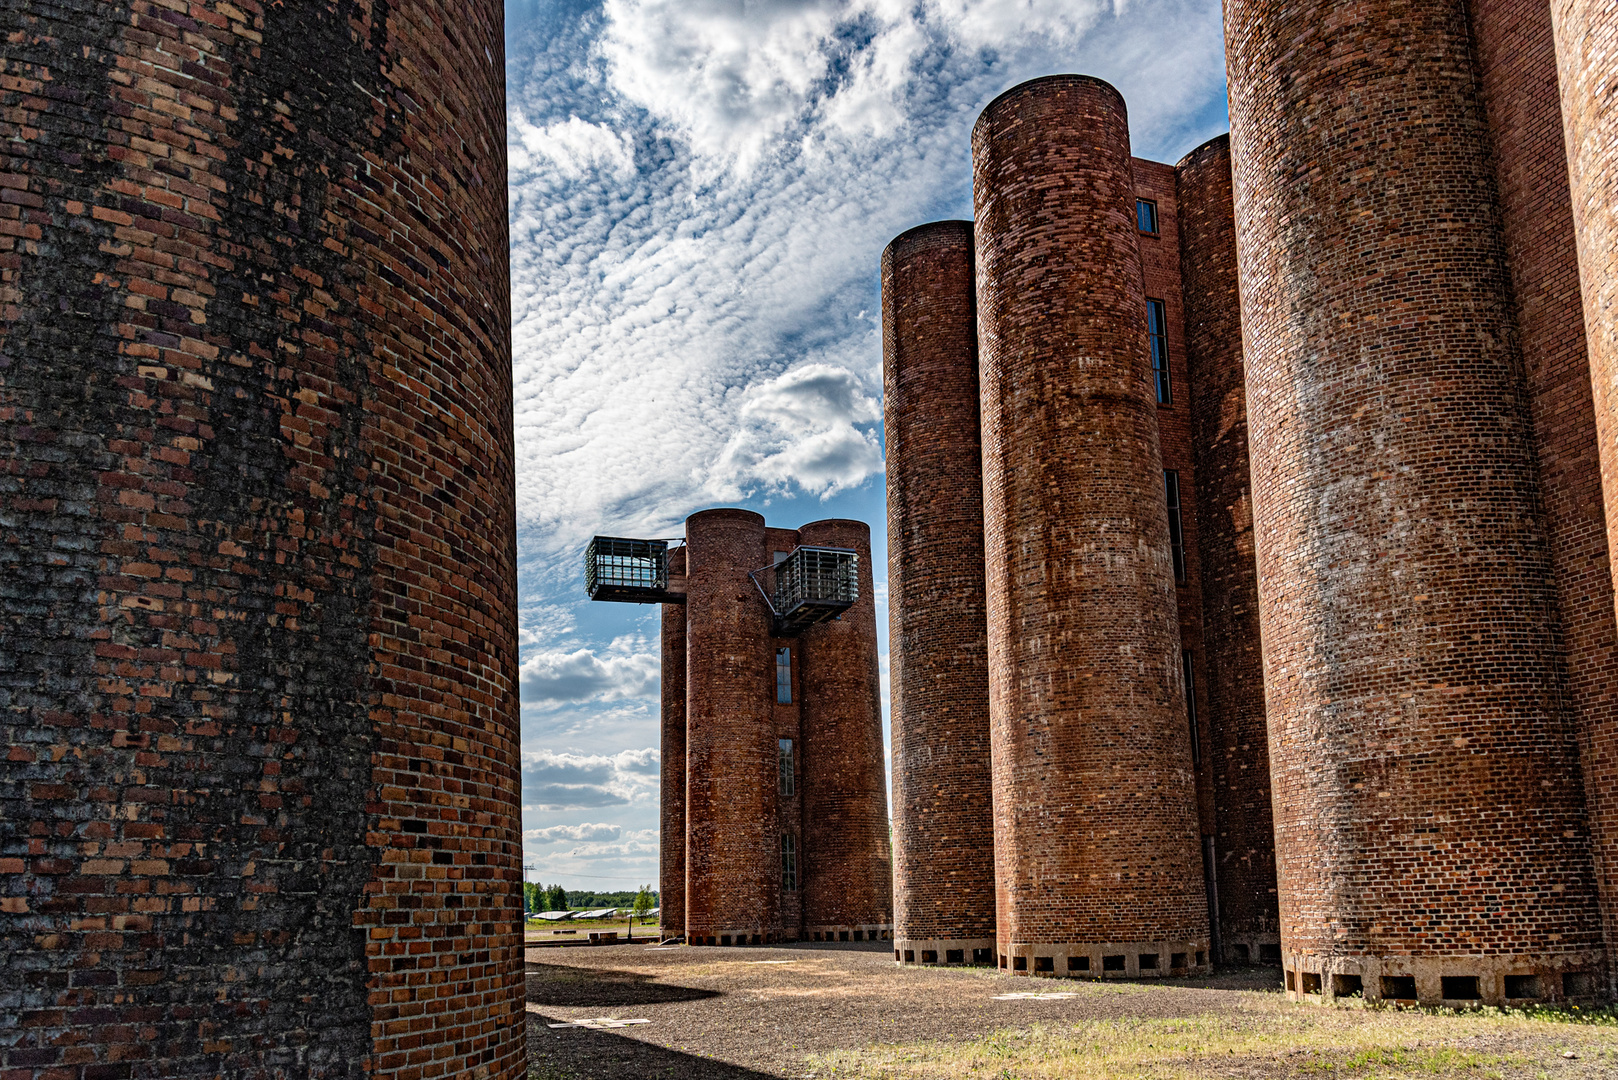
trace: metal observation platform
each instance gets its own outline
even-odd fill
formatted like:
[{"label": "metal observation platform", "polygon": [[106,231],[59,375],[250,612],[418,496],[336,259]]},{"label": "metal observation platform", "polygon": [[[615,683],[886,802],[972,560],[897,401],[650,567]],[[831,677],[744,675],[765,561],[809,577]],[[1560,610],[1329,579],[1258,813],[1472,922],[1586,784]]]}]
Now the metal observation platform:
[{"label": "metal observation platform", "polygon": [[[773,615],[773,637],[793,637],[814,625],[835,619],[859,599],[858,553],[842,548],[799,546],[772,566],[748,572]],[[668,569],[669,540],[595,536],[585,550],[585,588],[590,600],[635,603],[685,603],[687,578],[682,574],[671,576]]]}]

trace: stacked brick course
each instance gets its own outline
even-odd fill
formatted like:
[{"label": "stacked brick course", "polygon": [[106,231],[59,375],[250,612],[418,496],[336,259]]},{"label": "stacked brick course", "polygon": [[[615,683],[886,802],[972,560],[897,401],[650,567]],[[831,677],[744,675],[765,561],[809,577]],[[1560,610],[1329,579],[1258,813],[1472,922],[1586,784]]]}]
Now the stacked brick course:
[{"label": "stacked brick course", "polygon": [[0,230],[0,518],[0,715],[9,761],[3,799],[0,1006],[5,1075],[521,1076],[523,1067],[513,505],[501,9],[494,3],[162,4],[138,2],[71,8],[12,4],[5,9]]},{"label": "stacked brick course", "polygon": [[[666,604],[661,606],[661,761],[660,766],[659,921],[663,938],[684,936],[685,930],[686,733],[686,614],[684,604]],[[684,547],[669,551],[669,575],[685,576],[686,554]]]},{"label": "stacked brick course", "polygon": [[1225,963],[1278,955],[1279,937],[1263,674],[1249,476],[1245,390],[1228,136],[1222,136],[1192,151],[1175,169],[1191,404],[1203,634],[1206,676],[1198,681],[1206,693],[1208,724],[1205,762],[1210,766],[1214,825],[1212,866],[1220,957]]},{"label": "stacked brick course", "polygon": [[[664,672],[683,660],[685,678],[664,681],[663,872],[684,861],[683,914],[671,913],[664,896],[663,931],[693,944],[742,945],[787,940],[878,940],[891,935],[891,876],[869,526],[844,519],[815,522],[796,531],[770,528],[751,510],[715,509],[694,514],[686,523],[686,547],[670,554],[671,576],[683,578],[685,604],[664,606]],[[773,637],[771,607],[749,574],[767,568],[802,544],[851,549],[860,561],[859,600],[834,621],[811,626],[795,637]],[[781,649],[790,650],[790,702],[778,700],[776,657]],[[792,741],[792,782],[783,785],[779,739]],[[782,837],[793,840],[796,880],[787,886]],[[666,779],[683,769],[683,784]],[[670,619],[683,620],[683,631],[673,630]]]},{"label": "stacked brick course", "polygon": [[971,221],[945,221],[922,226],[895,237],[883,254],[882,269],[889,560],[890,672],[893,732],[895,956],[900,962],[987,962],[995,937],[992,806],[990,771],[977,336]]},{"label": "stacked brick course", "polygon": [[1122,956],[1122,973],[1200,967],[1209,945],[1195,798],[1179,659],[1178,630],[1156,413],[1142,324],[1145,310],[1126,117],[1117,91],[1095,79],[1062,75],[1027,83],[994,100],[973,132],[990,699],[999,957],[1010,970],[1108,973]]},{"label": "stacked brick course", "polygon": [[1317,6],[1231,0],[1226,15],[1251,457],[1284,956],[1293,991],[1441,999],[1555,995],[1583,987],[1604,962],[1573,715],[1565,702],[1555,573],[1537,481],[1537,463],[1467,10],[1462,3]]},{"label": "stacked brick course", "polygon": [[854,550],[858,559],[858,600],[836,619],[810,628],[801,636],[803,902],[805,926],[810,937],[859,929],[869,941],[892,933],[892,874],[881,708],[874,585],[868,524],[851,520],[831,519],[805,524],[797,531],[800,544]]}]

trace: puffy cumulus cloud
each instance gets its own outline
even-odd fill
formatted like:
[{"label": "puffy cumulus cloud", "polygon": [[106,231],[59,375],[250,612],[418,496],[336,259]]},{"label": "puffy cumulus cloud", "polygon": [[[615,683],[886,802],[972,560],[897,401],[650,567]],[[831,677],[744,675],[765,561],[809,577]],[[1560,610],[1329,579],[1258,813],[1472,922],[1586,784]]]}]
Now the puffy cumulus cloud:
[{"label": "puffy cumulus cloud", "polygon": [[522,835],[526,844],[541,845],[584,841],[597,842],[619,840],[623,831],[619,825],[582,823],[575,825],[563,825],[525,830]]},{"label": "puffy cumulus cloud", "polygon": [[652,696],[657,693],[660,677],[660,657],[640,638],[620,637],[602,651],[586,647],[571,649],[539,649],[531,651],[518,668],[522,703],[572,703],[590,701],[609,701]]},{"label": "puffy cumulus cloud", "polygon": [[508,169],[524,172],[534,171],[548,164],[561,178],[577,181],[593,170],[601,170],[621,181],[632,177],[635,170],[633,148],[630,139],[606,126],[583,122],[576,116],[541,127],[530,124],[519,111],[508,119]]},{"label": "puffy cumulus cloud", "polygon": [[561,753],[544,750],[522,754],[523,806],[525,812],[546,810],[589,809],[625,805],[648,800],[657,790],[659,752],[653,747],[637,750],[626,750],[614,755],[589,755]]},{"label": "puffy cumulus cloud", "polygon": [[875,430],[881,419],[881,404],[855,372],[832,364],[816,363],[797,367],[746,390],[738,415],[741,426],[731,437],[709,477],[709,488],[718,499],[734,499],[749,494],[749,485],[758,481],[772,491],[786,491],[794,485],[826,497],[858,484],[883,470],[882,450]]}]

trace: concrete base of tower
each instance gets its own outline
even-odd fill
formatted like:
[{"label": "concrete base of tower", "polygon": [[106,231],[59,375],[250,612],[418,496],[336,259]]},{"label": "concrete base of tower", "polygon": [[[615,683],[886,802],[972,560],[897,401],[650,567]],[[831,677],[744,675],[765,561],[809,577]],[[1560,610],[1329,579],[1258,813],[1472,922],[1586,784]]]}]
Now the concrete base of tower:
[{"label": "concrete base of tower", "polygon": [[1341,998],[1360,998],[1368,1002],[1405,1003],[1455,1008],[1592,1001],[1605,997],[1607,961],[1604,949],[1569,953],[1513,955],[1456,955],[1440,957],[1383,956],[1331,956],[1285,951],[1283,964],[1286,993],[1292,1000],[1326,1002]]},{"label": "concrete base of tower", "polygon": [[896,937],[894,941],[895,961],[902,966],[967,965],[993,966],[995,962],[995,937],[953,939],[927,939]]},{"label": "concrete base of tower", "polygon": [[1208,939],[1171,941],[1108,943],[1050,943],[1014,942],[999,945],[997,959],[998,967],[1009,974],[1097,979],[1140,979],[1212,974]]},{"label": "concrete base of tower", "polygon": [[709,930],[686,934],[686,943],[693,946],[717,946],[722,947],[771,945],[792,939],[777,929],[747,928],[730,928]]},{"label": "concrete base of tower", "polygon": [[875,941],[892,939],[893,927],[891,923],[871,923],[869,924],[834,924],[812,925],[806,928],[803,940],[818,942]]},{"label": "concrete base of tower", "polygon": [[1282,952],[1279,933],[1260,933],[1228,933],[1223,935],[1215,961],[1228,965],[1260,965],[1278,967],[1282,964]]}]

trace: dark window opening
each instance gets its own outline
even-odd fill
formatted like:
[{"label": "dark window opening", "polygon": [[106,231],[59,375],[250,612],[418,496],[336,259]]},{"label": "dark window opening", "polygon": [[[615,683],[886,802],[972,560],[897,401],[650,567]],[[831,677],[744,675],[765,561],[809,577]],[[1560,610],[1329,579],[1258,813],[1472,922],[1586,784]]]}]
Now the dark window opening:
[{"label": "dark window opening", "polygon": [[780,796],[785,797],[793,796],[795,792],[793,750],[793,743],[791,739],[778,739],[778,791]]},{"label": "dark window opening", "polygon": [[1250,963],[1250,947],[1246,944],[1238,943],[1234,945],[1234,949],[1237,962],[1244,965]]},{"label": "dark window opening", "polygon": [[1206,961],[1206,952],[1202,950],[1198,950],[1195,954],[1195,960],[1196,966],[1201,967],[1205,965]]},{"label": "dark window opening", "polygon": [[1285,972],[1285,979],[1286,989],[1289,991],[1295,991],[1295,982],[1294,973],[1289,970]]},{"label": "dark window opening", "polygon": [[1590,972],[1565,972],[1562,977],[1564,997],[1577,998],[1594,996],[1596,992],[1596,982],[1594,974]]},{"label": "dark window opening", "polygon": [[1035,972],[1054,972],[1054,958],[1049,956],[1041,956],[1035,958]]},{"label": "dark window opening", "polygon": [[1137,224],[1139,232],[1156,235],[1159,231],[1158,224],[1157,204],[1151,200],[1137,199],[1136,203],[1137,217]]},{"label": "dark window opening", "polygon": [[1186,967],[1187,953],[1173,953],[1171,956],[1171,969],[1181,969]]},{"label": "dark window opening", "polygon": [[791,660],[791,647],[776,649],[776,701],[780,704],[792,704]]},{"label": "dark window opening", "polygon": [[904,950],[904,959],[906,963],[914,962],[914,950]]},{"label": "dark window opening", "polygon": [[1320,973],[1305,972],[1300,975],[1303,994],[1322,994],[1322,979]]},{"label": "dark window opening", "polygon": [[1089,971],[1089,956],[1070,956],[1067,960],[1067,967],[1069,971]]},{"label": "dark window opening", "polygon": [[798,871],[795,838],[789,834],[783,834],[781,838],[781,863],[782,881],[781,886],[784,891],[796,891],[798,887]]},{"label": "dark window opening", "polygon": [[1166,309],[1163,300],[1147,299],[1147,318],[1150,353],[1157,402],[1161,405],[1171,405],[1172,401],[1166,331]]},{"label": "dark window opening", "polygon": [[1261,943],[1259,947],[1260,962],[1280,964],[1282,958],[1280,945],[1276,943]]},{"label": "dark window opening", "polygon": [[973,948],[973,963],[989,965],[994,963],[992,948]]},{"label": "dark window opening", "polygon": [[1013,956],[1013,970],[1020,971],[1025,971],[1027,968],[1027,958],[1023,956]]},{"label": "dark window opening", "polygon": [[1509,999],[1530,998],[1540,997],[1539,980],[1537,975],[1505,975],[1505,997]]},{"label": "dark window opening", "polygon": [[1382,996],[1386,999],[1415,1001],[1417,998],[1416,982],[1414,976],[1382,976]]},{"label": "dark window opening", "polygon": [[964,963],[964,950],[960,949],[954,949],[950,950],[946,950],[946,964],[960,964]]},{"label": "dark window opening", "polygon": [[1441,981],[1441,991],[1443,999],[1452,1000],[1477,1000],[1481,998],[1479,987],[1479,979],[1475,976],[1442,976]]},{"label": "dark window opening", "polygon": [[1360,975],[1348,974],[1334,974],[1333,979],[1334,997],[1348,997],[1363,996],[1363,980]]},{"label": "dark window opening", "polygon": [[1144,953],[1139,955],[1139,966],[1141,970],[1155,970],[1158,968],[1159,960],[1158,954],[1152,953]]},{"label": "dark window opening", "polygon": [[1177,470],[1164,470],[1164,483],[1167,506],[1173,570],[1176,582],[1183,584],[1186,580],[1186,568],[1180,495],[1179,479]]},{"label": "dark window opening", "polygon": [[1200,765],[1201,760],[1200,747],[1200,736],[1197,717],[1193,658],[1190,652],[1182,652],[1182,661],[1185,683],[1185,691],[1193,765]]},{"label": "dark window opening", "polygon": [[1125,965],[1126,957],[1122,955],[1111,955],[1103,957],[1103,971],[1121,971],[1125,970]]},{"label": "dark window opening", "polygon": [[839,931],[839,941],[846,942],[850,940],[850,932],[845,930],[843,931]]}]

